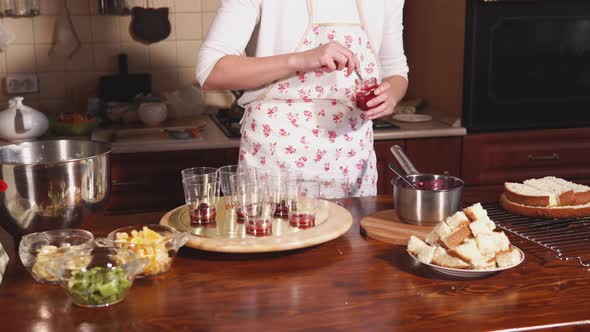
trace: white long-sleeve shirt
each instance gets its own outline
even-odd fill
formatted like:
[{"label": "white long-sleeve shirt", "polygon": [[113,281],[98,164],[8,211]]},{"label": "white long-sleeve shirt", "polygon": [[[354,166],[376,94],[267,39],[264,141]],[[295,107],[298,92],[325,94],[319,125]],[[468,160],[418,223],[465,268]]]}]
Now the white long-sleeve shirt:
[{"label": "white long-sleeve shirt", "polygon": [[[211,25],[207,36],[200,50],[196,69],[198,82],[203,85],[217,62],[225,55],[243,55],[261,57],[289,53],[294,51],[306,30],[309,16],[307,0],[223,0]],[[369,32],[369,37],[378,53],[381,64],[382,78],[397,75],[407,78],[408,68],[404,52],[402,35],[403,27],[402,21],[404,0],[362,0],[361,5],[363,16]],[[353,22],[359,22],[355,0],[314,0],[313,5],[314,23],[333,22],[336,10],[338,19]],[[263,93],[265,86],[259,89],[247,91],[239,101],[242,106],[254,100]]]}]

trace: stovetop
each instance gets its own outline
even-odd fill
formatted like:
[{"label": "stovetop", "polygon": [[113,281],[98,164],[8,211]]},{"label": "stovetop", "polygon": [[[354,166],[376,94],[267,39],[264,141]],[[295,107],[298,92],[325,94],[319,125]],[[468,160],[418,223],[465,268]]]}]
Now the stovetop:
[{"label": "stovetop", "polygon": [[[220,109],[218,112],[211,116],[212,119],[218,126],[227,137],[232,138],[241,138],[241,127],[240,122],[243,112],[238,110]],[[397,129],[401,128],[389,122],[382,120],[373,120],[373,130]]]}]

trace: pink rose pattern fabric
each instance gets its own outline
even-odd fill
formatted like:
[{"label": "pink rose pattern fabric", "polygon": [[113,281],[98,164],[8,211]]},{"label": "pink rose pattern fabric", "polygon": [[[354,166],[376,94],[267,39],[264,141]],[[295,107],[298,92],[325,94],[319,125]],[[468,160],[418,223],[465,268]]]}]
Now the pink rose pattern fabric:
[{"label": "pink rose pattern fabric", "polygon": [[[242,135],[239,160],[241,166],[265,168],[287,168],[301,170],[305,175],[326,181],[342,178],[348,178],[348,186],[346,190],[352,196],[367,196],[376,194],[377,173],[373,139],[372,122],[367,118],[365,113],[355,107],[354,98],[355,74],[347,75],[346,70],[327,73],[321,70],[311,72],[299,73],[273,85],[261,99],[247,105],[242,124]],[[310,49],[332,41],[337,41],[354,52],[361,63],[361,70],[365,77],[376,77],[380,80],[378,63],[364,27],[360,25],[337,25],[314,25],[305,38],[300,51]]]}]

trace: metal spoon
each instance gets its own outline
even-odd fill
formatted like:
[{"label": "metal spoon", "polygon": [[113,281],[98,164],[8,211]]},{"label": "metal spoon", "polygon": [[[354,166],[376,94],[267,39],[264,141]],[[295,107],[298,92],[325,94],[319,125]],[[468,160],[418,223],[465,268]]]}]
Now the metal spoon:
[{"label": "metal spoon", "polygon": [[363,82],[364,81],[359,72],[357,68],[356,69],[355,67],[354,72],[360,81],[361,82]]},{"label": "metal spoon", "polygon": [[415,185],[402,174],[393,163],[389,163],[388,166],[390,170],[391,170],[398,176],[407,184],[412,188],[414,189],[418,189]]},{"label": "metal spoon", "polygon": [[399,145],[394,145],[389,148],[396,159],[400,164],[406,173],[407,174],[416,174],[420,173],[418,171],[412,163]]}]

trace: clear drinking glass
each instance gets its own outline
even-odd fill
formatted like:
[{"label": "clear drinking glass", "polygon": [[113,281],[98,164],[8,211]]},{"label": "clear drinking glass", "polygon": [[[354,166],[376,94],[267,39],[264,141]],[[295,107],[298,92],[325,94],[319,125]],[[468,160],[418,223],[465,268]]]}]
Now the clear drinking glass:
[{"label": "clear drinking glass", "polygon": [[186,205],[188,206],[190,215],[191,223],[199,225],[200,224],[207,224],[215,222],[216,214],[216,207],[219,196],[219,181],[211,181],[207,175],[197,175],[183,179],[183,186]]},{"label": "clear drinking glass", "polygon": [[349,177],[329,177],[322,179],[317,179],[320,183],[320,199],[337,199],[346,198],[351,196],[352,189],[352,185],[349,181]]},{"label": "clear drinking glass", "polygon": [[289,224],[294,227],[303,228],[315,227],[315,221],[320,199],[320,183],[315,180],[294,179],[287,182],[287,201]]},{"label": "clear drinking glass", "polygon": [[232,208],[232,176],[236,177],[235,176],[238,171],[238,165],[229,165],[218,168],[218,172],[221,192],[224,197],[224,202],[226,209]]},{"label": "clear drinking glass", "polygon": [[218,170],[217,168],[209,167],[191,167],[193,168],[188,168],[184,169],[181,171],[182,179],[184,179],[188,177],[200,175],[204,175],[208,177],[210,182],[215,181],[217,181],[218,174]]},{"label": "clear drinking glass", "polygon": [[302,178],[302,174],[300,171],[293,169],[257,169],[257,180],[262,181],[268,184],[270,192],[270,197],[275,205],[275,209],[274,216],[284,218],[288,218],[288,211],[286,202],[287,198],[287,185],[288,181]]},{"label": "clear drinking glass", "polygon": [[374,90],[378,87],[378,83],[376,78],[373,77],[363,81],[356,80],[355,85],[355,96],[356,106],[360,109],[366,111],[370,108],[366,104],[371,100],[376,97]]},{"label": "clear drinking glass", "polygon": [[271,202],[268,187],[265,183],[255,182],[249,182],[247,183],[239,183],[236,189],[236,206],[243,215],[245,224],[246,233],[255,236],[266,236],[272,234],[272,221],[275,205]]}]

